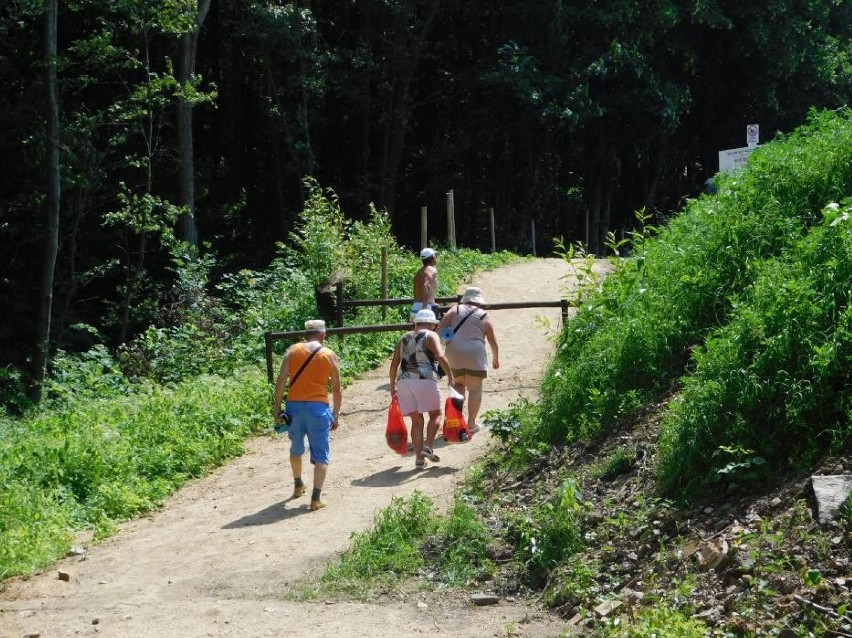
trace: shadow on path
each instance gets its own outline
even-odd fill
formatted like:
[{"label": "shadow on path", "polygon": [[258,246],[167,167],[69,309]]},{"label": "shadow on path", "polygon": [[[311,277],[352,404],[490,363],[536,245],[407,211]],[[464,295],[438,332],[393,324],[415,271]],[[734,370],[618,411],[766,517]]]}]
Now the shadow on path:
[{"label": "shadow on path", "polygon": [[288,499],[286,500],[277,502],[255,513],[244,516],[223,526],[222,529],[236,529],[246,527],[271,524],[310,512],[307,508],[308,501],[303,499],[303,503],[304,507],[292,506],[288,508],[285,505],[294,499]]},{"label": "shadow on path", "polygon": [[407,470],[403,470],[398,466],[381,471],[365,477],[352,480],[350,485],[361,487],[386,487],[403,484],[421,478],[436,478],[457,472],[457,468],[445,466],[431,465],[424,469],[418,469],[412,468]]}]

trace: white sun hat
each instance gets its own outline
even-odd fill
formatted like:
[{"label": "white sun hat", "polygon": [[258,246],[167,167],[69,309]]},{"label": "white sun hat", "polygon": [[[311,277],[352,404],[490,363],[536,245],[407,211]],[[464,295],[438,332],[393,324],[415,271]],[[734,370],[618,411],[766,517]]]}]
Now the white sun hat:
[{"label": "white sun hat", "polygon": [[423,309],[418,311],[414,319],[414,324],[437,324],[438,321],[433,311],[429,309]]},{"label": "white sun hat", "polygon": [[466,304],[468,303],[473,304],[484,305],[485,304],[485,300],[479,287],[468,287],[465,291],[460,302]]}]

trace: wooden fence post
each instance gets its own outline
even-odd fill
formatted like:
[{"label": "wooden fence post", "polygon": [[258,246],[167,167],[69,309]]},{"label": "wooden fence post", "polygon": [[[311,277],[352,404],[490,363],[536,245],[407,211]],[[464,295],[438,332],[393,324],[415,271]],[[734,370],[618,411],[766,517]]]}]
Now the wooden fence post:
[{"label": "wooden fence post", "polygon": [[536,251],[536,242],[535,221],[531,219],[531,233],[532,253],[535,258],[537,256]]},{"label": "wooden fence post", "polygon": [[428,233],[427,231],[428,227],[427,206],[421,206],[420,215],[420,249],[424,248],[428,246]]},{"label": "wooden fence post", "polygon": [[449,245],[451,249],[456,250],[455,218],[454,213],[454,204],[453,189],[450,189],[447,194],[447,220],[448,232],[447,236]]},{"label": "wooden fence post", "polygon": [[492,206],[490,209],[490,224],[491,246],[491,251],[492,253],[496,252],[496,237],[495,224],[494,209]]},{"label": "wooden fence post", "polygon": [[337,327],[343,327],[344,322],[343,313],[343,304],[344,298],[343,285],[343,281],[338,281],[336,285],[336,321]]},{"label": "wooden fence post", "polygon": [[272,344],[272,333],[268,331],[264,333],[267,374],[269,383],[274,383],[273,357]]},{"label": "wooden fence post", "polygon": [[[388,249],[386,246],[381,248],[381,299],[388,299]],[[382,316],[383,320],[387,320],[387,305],[383,304],[382,307]]]}]

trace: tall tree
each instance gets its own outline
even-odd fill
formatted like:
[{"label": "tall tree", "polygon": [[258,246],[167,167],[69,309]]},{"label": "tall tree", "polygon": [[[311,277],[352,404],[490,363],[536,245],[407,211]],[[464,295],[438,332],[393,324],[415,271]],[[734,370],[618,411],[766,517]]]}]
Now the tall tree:
[{"label": "tall tree", "polygon": [[57,83],[58,0],[45,0],[44,43],[44,77],[46,93],[47,117],[47,147],[46,170],[47,179],[46,188],[47,222],[42,257],[36,340],[33,362],[33,376],[38,392],[45,375],[49,355],[54,278],[59,242],[59,221],[61,190],[59,133],[59,101]]},{"label": "tall tree", "polygon": [[195,173],[193,127],[193,107],[197,100],[194,85],[195,65],[200,32],[210,7],[211,0],[199,0],[186,4],[185,10],[193,16],[193,27],[181,35],[177,79],[179,86],[179,92],[177,108],[178,114],[177,120],[179,155],[179,191],[178,204],[184,208],[180,221],[182,239],[195,248],[198,244],[198,230],[195,215]]}]

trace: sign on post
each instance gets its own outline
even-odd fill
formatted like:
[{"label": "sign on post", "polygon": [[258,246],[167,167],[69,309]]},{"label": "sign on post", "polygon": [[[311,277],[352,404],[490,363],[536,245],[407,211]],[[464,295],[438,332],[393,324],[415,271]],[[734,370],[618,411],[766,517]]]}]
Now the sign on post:
[{"label": "sign on post", "polygon": [[747,148],[753,148],[757,146],[759,142],[759,124],[748,124],[747,127]]},{"label": "sign on post", "polygon": [[719,151],[719,172],[731,173],[744,167],[749,157],[756,147],[744,147]]}]

